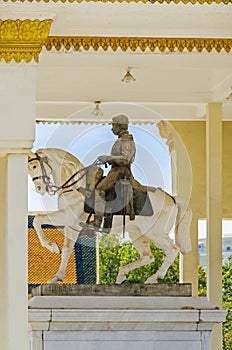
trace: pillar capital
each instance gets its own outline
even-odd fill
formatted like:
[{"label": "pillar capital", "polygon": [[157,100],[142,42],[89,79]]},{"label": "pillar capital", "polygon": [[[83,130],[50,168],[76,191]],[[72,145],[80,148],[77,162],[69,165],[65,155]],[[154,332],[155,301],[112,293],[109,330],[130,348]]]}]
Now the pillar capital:
[{"label": "pillar capital", "polygon": [[32,20],[28,19],[23,20],[17,19],[15,20],[9,19],[5,20],[0,20],[0,60],[5,60],[6,63],[10,63],[13,59],[16,63],[20,63],[23,60],[28,63],[34,58],[35,63],[39,61],[39,55],[42,49],[42,47],[48,36],[52,22],[52,19],[39,20],[39,19]]},{"label": "pillar capital", "polygon": [[0,143],[0,157],[2,157],[6,155],[7,154],[28,154],[31,150],[33,146],[33,140],[1,140]]}]

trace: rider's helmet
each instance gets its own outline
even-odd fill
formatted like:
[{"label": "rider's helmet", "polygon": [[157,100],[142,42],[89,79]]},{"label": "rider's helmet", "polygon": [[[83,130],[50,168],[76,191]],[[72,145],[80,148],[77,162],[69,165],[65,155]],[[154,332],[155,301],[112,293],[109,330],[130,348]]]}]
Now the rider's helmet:
[{"label": "rider's helmet", "polygon": [[112,118],[112,123],[117,124],[127,125],[129,124],[129,120],[127,116],[125,115],[118,115]]}]

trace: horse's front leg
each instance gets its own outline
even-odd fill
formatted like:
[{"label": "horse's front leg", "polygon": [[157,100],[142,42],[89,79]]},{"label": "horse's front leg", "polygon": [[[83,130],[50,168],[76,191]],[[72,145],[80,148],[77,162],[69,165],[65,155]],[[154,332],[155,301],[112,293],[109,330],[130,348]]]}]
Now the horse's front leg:
[{"label": "horse's front leg", "polygon": [[50,251],[56,253],[60,254],[60,250],[56,242],[54,242],[50,243],[48,239],[45,236],[41,226],[44,224],[48,223],[48,220],[47,215],[41,214],[39,214],[35,216],[33,223],[33,225],[37,233],[39,239],[42,246],[46,248]]},{"label": "horse's front leg", "polygon": [[74,230],[70,227],[65,227],[64,230],[65,236],[64,243],[62,251],[61,263],[59,269],[54,277],[54,278],[47,282],[49,284],[56,283],[59,281],[63,281],[65,274],[68,262],[72,252],[75,241],[74,241],[69,238],[68,237],[70,232]]},{"label": "horse's front leg", "polygon": [[60,253],[60,250],[56,242],[54,242],[50,243],[47,239],[44,234],[41,226],[44,224],[51,224],[55,226],[65,225],[69,224],[68,220],[69,216],[65,214],[65,210],[59,210],[59,211],[47,213],[48,214],[39,214],[35,216],[33,223],[33,225],[38,235],[38,237],[42,246],[45,247],[52,252],[56,253]]}]

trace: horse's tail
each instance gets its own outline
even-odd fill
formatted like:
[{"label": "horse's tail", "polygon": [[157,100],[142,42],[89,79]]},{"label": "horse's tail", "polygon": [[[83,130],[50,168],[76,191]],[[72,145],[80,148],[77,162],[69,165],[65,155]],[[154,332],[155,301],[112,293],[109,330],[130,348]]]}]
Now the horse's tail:
[{"label": "horse's tail", "polygon": [[190,235],[190,229],[192,218],[192,212],[188,205],[187,201],[185,199],[178,197],[175,198],[178,210],[176,219],[175,236],[175,242],[178,247],[179,247],[182,254],[188,254],[192,249]]}]

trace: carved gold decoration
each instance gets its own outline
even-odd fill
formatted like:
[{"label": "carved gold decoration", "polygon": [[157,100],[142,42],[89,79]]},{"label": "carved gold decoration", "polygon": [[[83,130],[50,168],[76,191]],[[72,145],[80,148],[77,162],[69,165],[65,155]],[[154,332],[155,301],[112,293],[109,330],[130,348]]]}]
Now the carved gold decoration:
[{"label": "carved gold decoration", "polygon": [[24,60],[28,63],[33,59],[38,62],[40,53],[42,49],[44,43],[48,37],[52,20],[45,20],[41,21],[37,20],[32,21],[27,19],[25,20],[20,20],[18,19],[14,21],[9,19],[4,21],[0,20],[0,60],[4,59],[8,63],[13,60],[18,63]]},{"label": "carved gold decoration", "polygon": [[174,144],[174,138],[173,134],[170,129],[168,122],[161,120],[157,125],[159,132],[160,136],[165,139],[167,139],[166,143],[169,148],[169,151],[170,153],[175,149]]},{"label": "carved gold decoration", "polygon": [[125,2],[129,3],[132,2],[136,2],[149,3],[147,2],[154,3],[169,3],[167,4],[173,3],[178,4],[182,2],[182,3],[187,4],[191,3],[192,4],[206,4],[204,3],[210,4],[214,3],[219,4],[223,3],[224,4],[228,4],[232,3],[232,0],[2,0],[5,2],[11,1],[12,2],[18,2],[16,1],[24,2],[28,1],[29,2],[44,2],[48,3],[49,2],[53,2],[55,3],[60,2],[64,3],[67,2],[72,3],[76,2],[80,3],[85,1],[88,2],[92,1],[95,2],[104,2],[102,3],[111,2],[111,3],[118,2]]},{"label": "carved gold decoration", "polygon": [[53,47],[58,51],[62,48],[69,50],[72,48],[77,51],[81,49],[88,51],[91,47],[96,51],[101,48],[105,51],[110,48],[114,51],[120,49],[124,52],[129,49],[134,52],[138,49],[144,52],[147,48],[152,52],[157,49],[162,53],[166,51],[173,52],[177,51],[182,52],[186,50],[191,53],[194,49],[200,53],[204,50],[210,53],[213,49],[219,53],[223,50],[228,53],[232,50],[232,39],[222,38],[153,38],[131,37],[87,37],[81,36],[71,37],[49,36],[45,43],[45,47],[49,52]]}]

